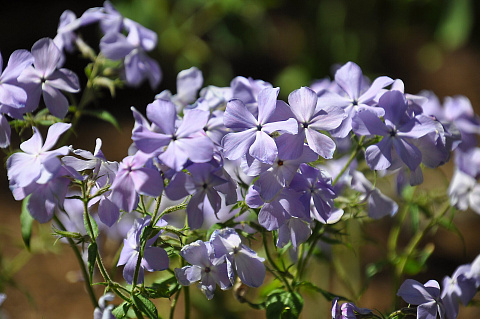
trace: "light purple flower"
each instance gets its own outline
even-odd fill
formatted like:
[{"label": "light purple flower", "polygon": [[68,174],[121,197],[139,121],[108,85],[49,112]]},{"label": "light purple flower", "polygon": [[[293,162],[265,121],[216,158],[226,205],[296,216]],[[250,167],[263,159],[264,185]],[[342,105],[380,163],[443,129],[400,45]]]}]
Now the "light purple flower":
[{"label": "light purple flower", "polygon": [[224,123],[226,127],[236,132],[229,133],[223,138],[222,143],[224,148],[225,158],[232,160],[236,160],[248,154],[249,155],[264,163],[273,164],[278,152],[276,144],[270,134],[276,131],[286,133],[296,134],[298,131],[298,125],[295,119],[291,118],[287,120],[273,121],[274,119],[279,89],[267,88],[259,92],[258,101],[258,117],[256,117],[250,112],[242,101],[238,99],[234,99],[228,102],[224,117]]},{"label": "light purple flower", "polygon": [[192,194],[186,209],[188,218],[188,224],[191,229],[197,229],[202,226],[205,215],[216,215],[221,207],[221,198],[218,192],[215,188],[220,185],[227,183],[228,181],[217,175],[219,170],[208,163],[193,164],[187,168],[190,174],[182,172],[177,172],[172,179],[166,189],[166,194],[169,199],[174,200],[178,200]]},{"label": "light purple flower", "polygon": [[124,65],[126,82],[130,85],[134,86],[138,86],[145,78],[149,80],[150,85],[152,89],[156,87],[161,80],[162,74],[159,66],[157,62],[149,57],[146,52],[154,49],[157,43],[157,34],[151,30],[146,28],[131,20],[126,19],[122,22],[129,35],[126,36],[119,32],[109,32],[101,39],[100,46],[101,52],[108,58],[114,60],[119,60],[123,59]]},{"label": "light purple flower", "polygon": [[203,74],[199,69],[195,67],[188,68],[190,69],[183,70],[178,73],[176,82],[177,90],[176,94],[174,96],[169,90],[163,91],[155,96],[155,99],[159,99],[170,100],[177,106],[177,112],[179,112],[188,105],[194,102],[197,98],[197,94],[203,84]]},{"label": "light purple flower", "polygon": [[401,297],[408,303],[414,305],[418,305],[417,310],[417,318],[422,319],[436,319],[438,314],[441,319],[445,318],[445,311],[444,306],[440,298],[440,287],[437,281],[431,280],[424,285],[417,281],[412,279],[406,279],[398,290],[397,295]]},{"label": "light purple flower", "polygon": [[7,173],[12,191],[18,188],[23,188],[34,183],[44,184],[50,180],[60,169],[61,163],[57,156],[68,154],[69,148],[65,146],[55,150],[51,150],[60,136],[71,127],[71,124],[61,123],[55,123],[49,127],[45,143],[43,143],[41,135],[37,128],[33,128],[34,132],[33,136],[28,140],[21,144],[20,148],[23,152],[14,153],[7,159]]},{"label": "light purple flower", "polygon": [[408,117],[406,112],[408,105],[402,92],[396,91],[388,91],[382,95],[379,102],[379,106],[385,110],[385,123],[375,114],[367,110],[357,113],[352,123],[353,131],[358,135],[373,136],[371,135],[383,136],[383,138],[379,143],[367,147],[365,155],[367,163],[372,170],[381,170],[389,168],[393,162],[392,155],[393,149],[412,172],[420,165],[422,158],[420,150],[408,140],[419,138],[435,131],[436,127],[434,121],[429,117],[421,115],[412,118]]},{"label": "light purple flower", "polygon": [[220,230],[215,230],[210,239],[210,243],[212,244],[216,258],[222,258],[222,256],[226,256],[229,261],[242,282],[251,287],[258,287],[262,285],[266,274],[265,264],[263,264],[264,258],[259,257],[255,252],[244,244],[242,242],[240,237],[234,229],[230,228],[225,228]]},{"label": "light purple flower", "polygon": [[11,55],[7,65],[3,71],[3,59],[0,54],[0,104],[2,113],[9,113],[3,108],[6,106],[15,109],[20,109],[24,108],[27,100],[27,94],[24,89],[19,86],[17,79],[24,70],[33,63],[34,59],[31,53],[26,50],[16,50]]},{"label": "light purple flower", "polygon": [[[123,276],[127,283],[132,284],[134,277],[135,269],[138,261],[140,250],[142,230],[150,224],[151,216],[148,216],[143,219],[136,219],[124,242],[124,246],[121,252],[117,266],[125,265],[123,272]],[[144,282],[144,269],[150,272],[166,270],[169,266],[169,260],[168,255],[163,248],[152,246],[160,235],[160,232],[152,238],[148,240],[143,251],[143,254],[139,269],[137,284]],[[160,219],[156,226],[161,227],[166,226],[166,222]]]},{"label": "light purple flower", "polygon": [[161,100],[156,100],[147,106],[147,118],[154,124],[150,127],[144,118],[137,115],[135,127],[132,132],[132,139],[139,150],[149,154],[157,155],[163,163],[177,171],[182,170],[188,159],[195,163],[203,163],[208,162],[212,159],[213,153],[213,143],[206,135],[203,129],[208,120],[209,113],[201,110],[191,110],[185,114],[183,120],[177,128],[177,115],[175,106],[171,101]]},{"label": "light purple flower", "polygon": [[452,277],[447,276],[443,279],[441,296],[445,309],[447,319],[457,319],[459,308],[459,302],[466,306],[474,297],[477,291],[476,278],[470,276],[472,265],[466,264],[458,267],[452,275]]},{"label": "light purple flower", "polygon": [[301,174],[296,174],[290,184],[291,188],[301,193],[300,201],[301,201],[306,211],[310,211],[313,218],[325,224],[330,224],[335,223],[340,220],[343,215],[343,210],[335,208],[334,204],[334,200],[337,196],[333,188],[330,176],[324,171],[312,167],[306,164],[300,164],[300,170]]},{"label": "light purple flower", "polygon": [[69,103],[67,99],[61,92],[62,91],[73,93],[80,91],[79,81],[77,75],[69,69],[61,68],[62,56],[62,52],[50,38],[42,38],[34,44],[31,51],[34,58],[33,66],[26,68],[18,78],[18,81],[27,85],[26,89],[32,104],[38,104],[42,94],[45,103],[52,115],[60,118],[64,118],[68,111]]},{"label": "light purple flower", "polygon": [[292,217],[287,220],[284,223],[278,230],[278,237],[277,241],[276,246],[281,248],[290,242],[292,243],[292,246],[295,251],[300,244],[307,241],[310,236],[312,232],[310,224],[303,219],[295,217]]},{"label": "light purple flower", "polygon": [[147,163],[150,159],[150,157],[142,152],[139,152],[133,156],[127,156],[120,164],[116,177],[111,186],[112,193],[110,199],[118,208],[127,212],[131,212],[137,207],[139,194],[155,197],[160,196],[163,191],[163,180],[158,170],[155,168],[148,167]]},{"label": "light purple flower", "polygon": [[331,92],[324,92],[319,97],[319,104],[342,107],[347,115],[339,127],[331,132],[334,137],[346,137],[352,128],[352,120],[358,111],[369,110],[378,116],[383,116],[384,112],[381,108],[376,107],[372,105],[376,96],[381,89],[393,83],[392,79],[385,76],[379,77],[369,86],[359,66],[353,62],[348,62],[335,72],[335,81],[342,91],[342,95]]},{"label": "light purple flower", "polygon": [[230,289],[233,285],[234,277],[233,270],[230,265],[227,266],[228,261],[224,258],[215,258],[213,248],[209,242],[205,243],[198,239],[197,241],[185,246],[181,249],[180,254],[191,266],[187,266],[175,269],[175,274],[180,284],[187,286],[199,280],[198,287],[206,296],[208,300],[212,299],[217,284],[223,290]]},{"label": "light purple flower", "polygon": [[290,109],[298,123],[298,134],[294,135],[286,135],[290,138],[286,142],[290,148],[291,158],[295,158],[301,155],[305,139],[308,145],[314,152],[327,159],[332,158],[336,147],[332,139],[324,134],[317,131],[321,130],[330,131],[335,129],[340,125],[347,115],[341,107],[325,105],[318,102],[319,101],[316,92],[307,87],[303,87],[290,93],[288,100]]}]

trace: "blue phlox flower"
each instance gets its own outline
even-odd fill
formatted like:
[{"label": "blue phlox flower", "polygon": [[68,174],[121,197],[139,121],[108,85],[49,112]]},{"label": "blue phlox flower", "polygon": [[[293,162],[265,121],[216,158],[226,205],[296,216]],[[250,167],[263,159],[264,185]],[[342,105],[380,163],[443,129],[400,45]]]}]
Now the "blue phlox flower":
[{"label": "blue phlox flower", "polygon": [[57,47],[52,39],[48,38],[42,38],[33,45],[31,52],[34,58],[33,66],[29,66],[22,72],[18,78],[19,82],[24,84],[29,98],[28,104],[32,107],[38,106],[40,98],[43,95],[44,102],[51,114],[60,118],[64,118],[68,112],[69,104],[68,100],[60,91],[65,91],[71,93],[77,93],[80,89],[79,80],[76,74],[72,71],[61,67],[63,52]]},{"label": "blue phlox flower", "polygon": [[215,230],[210,239],[216,258],[222,258],[222,256],[226,256],[231,265],[242,282],[248,286],[257,288],[262,285],[265,278],[266,272],[265,265],[263,264],[264,258],[259,257],[254,251],[244,244],[236,231],[231,228],[226,228],[219,230]]},{"label": "blue phlox flower", "polygon": [[298,131],[298,125],[295,119],[291,118],[287,120],[273,121],[279,90],[278,88],[266,88],[259,93],[258,102],[258,117],[256,117],[249,111],[244,103],[238,99],[234,99],[228,102],[224,117],[224,123],[226,127],[236,132],[227,133],[222,141],[225,157],[231,160],[236,160],[248,154],[254,158],[264,163],[272,164],[277,156],[278,150],[274,140],[269,134],[276,131],[286,133],[296,134]]},{"label": "blue phlox flower", "polygon": [[335,74],[335,82],[343,92],[340,94],[327,91],[319,96],[319,101],[320,105],[325,105],[342,107],[347,115],[339,127],[332,131],[332,135],[336,137],[346,137],[352,129],[352,120],[357,111],[368,110],[379,116],[383,116],[384,112],[381,108],[376,107],[372,105],[377,95],[381,89],[393,83],[391,78],[384,76],[376,78],[370,86],[362,73],[361,68],[353,62],[348,62],[338,69]]},{"label": "blue phlox flower", "polygon": [[467,210],[469,207],[477,213],[480,214],[480,186],[474,178],[469,175],[464,173],[458,169],[456,169],[453,176],[448,189],[448,196],[449,196],[451,205],[462,211]]},{"label": "blue phlox flower", "polygon": [[301,201],[306,211],[309,211],[313,218],[325,224],[332,224],[338,222],[343,215],[343,210],[339,209],[334,206],[334,200],[337,196],[337,195],[333,188],[331,178],[325,171],[317,169],[306,164],[300,164],[300,172],[295,175],[290,184],[290,187],[294,190],[301,193],[300,201]]},{"label": "blue phlox flower", "polygon": [[442,301],[445,307],[446,319],[456,319],[459,311],[459,302],[466,306],[474,297],[477,291],[476,278],[469,277],[471,270],[471,265],[460,265],[452,275],[452,277],[447,276],[443,279],[442,286],[442,291],[441,295]]},{"label": "blue phlox flower", "polygon": [[175,269],[175,274],[180,284],[187,286],[198,281],[198,286],[209,300],[212,299],[217,285],[223,290],[230,289],[233,285],[234,277],[233,270],[227,259],[223,258],[215,258],[213,249],[210,243],[199,240],[183,247],[179,254],[192,265]]},{"label": "blue phlox flower", "polygon": [[417,305],[417,318],[422,319],[436,319],[438,314],[441,319],[445,318],[445,309],[442,301],[440,297],[440,287],[437,281],[433,280],[428,281],[424,285],[417,281],[412,279],[407,279],[402,283],[396,295],[399,296],[408,304]]},{"label": "blue phlox flower", "polygon": [[[135,269],[137,264],[140,251],[141,237],[142,231],[146,226],[150,224],[151,216],[148,216],[142,219],[136,219],[132,227],[124,240],[124,246],[121,252],[117,266],[125,265],[123,272],[124,279],[130,284],[133,282]],[[148,240],[143,251],[143,255],[139,269],[137,284],[144,282],[144,269],[150,272],[166,270],[169,266],[169,260],[168,255],[163,248],[152,246],[160,235],[160,232],[152,238]],[[163,227],[167,224],[164,220],[160,219],[156,226]]]}]

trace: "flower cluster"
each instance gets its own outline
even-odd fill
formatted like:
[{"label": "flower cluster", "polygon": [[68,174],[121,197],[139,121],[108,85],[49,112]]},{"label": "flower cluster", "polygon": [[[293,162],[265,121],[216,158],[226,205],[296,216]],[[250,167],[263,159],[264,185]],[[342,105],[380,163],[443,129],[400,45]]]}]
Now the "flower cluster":
[{"label": "flower cluster", "polygon": [[[415,95],[405,93],[403,82],[382,76],[370,81],[356,63],[348,62],[338,68],[332,81],[323,80],[290,92],[286,102],[278,98],[280,89],[265,81],[237,76],[226,87],[204,86],[202,72],[194,67],[178,73],[176,93],[161,91],[146,108],[145,115],[133,107],[132,143],[127,154],[120,162],[108,161],[101,149],[102,143],[98,138],[93,152],[66,146],[54,148],[62,135],[73,130],[76,122],[68,123],[68,110],[75,110],[74,119],[87,105],[77,105],[62,94],[80,92],[79,79],[72,71],[62,68],[65,58],[63,51],[79,50],[93,61],[87,70],[88,88],[115,87],[116,80],[136,87],[146,79],[154,89],[161,79],[160,67],[145,53],[155,48],[157,37],[154,32],[121,15],[108,1],[102,7],[89,9],[78,18],[68,10],[61,16],[57,37],[40,39],[30,50],[15,50],[0,77],[0,148],[10,146],[10,120],[22,121],[24,115],[32,119],[21,125],[34,131],[6,161],[9,184],[15,200],[25,200],[30,215],[41,224],[56,218],[57,235],[88,244],[86,263],[90,273],[87,284],[91,285],[96,264],[107,287],[126,302],[114,314],[119,317],[130,308],[155,318],[149,298],[170,297],[181,287],[196,283],[208,299],[212,299],[217,285],[223,290],[232,288],[237,279],[248,287],[259,288],[265,281],[267,269],[281,282],[283,311],[301,310],[298,291],[306,265],[317,245],[342,220],[355,217],[378,219],[397,214],[400,204],[379,189],[376,176],[396,175],[398,198],[402,190],[423,183],[423,167],[435,168],[446,163],[454,152],[456,171],[448,192],[450,205],[460,210],[471,208],[480,214],[478,147],[476,141],[480,128],[480,120],[465,97],[446,98],[443,107],[431,91]],[[418,317],[434,319],[437,313],[450,319],[458,317],[459,302],[468,305],[480,285],[480,261],[478,257],[471,265],[461,265],[452,276],[444,279],[442,290],[435,280],[423,285],[412,279],[406,280],[397,292],[408,304],[417,305]],[[115,232],[123,238],[123,246],[116,264],[123,267],[123,277],[131,289],[119,288],[105,269],[97,239],[101,235],[113,237]],[[371,310],[359,308],[349,302],[340,305],[335,297],[332,309],[332,318],[354,318],[359,315],[374,316]],[[79,28],[98,22],[102,31],[98,55],[80,38]],[[145,286],[145,273],[168,270],[177,284],[159,289]],[[292,265],[280,267],[270,256],[267,243],[270,231],[279,252],[289,249]],[[272,267],[266,267],[265,262],[238,233],[239,228],[253,240],[263,237],[265,255]],[[106,294],[95,311],[95,318],[113,317],[113,307],[104,303],[113,296]],[[45,143],[39,126],[46,120],[39,108],[41,97],[51,115]],[[255,306],[276,312],[268,305],[279,293],[271,293],[271,300]],[[64,216],[72,222],[83,219],[79,229],[70,228]],[[399,198],[405,206],[416,204]],[[116,77],[108,78],[113,68]],[[211,220],[220,225],[211,228]],[[298,249],[308,244],[309,250]],[[89,96],[96,92],[83,92]]]}]

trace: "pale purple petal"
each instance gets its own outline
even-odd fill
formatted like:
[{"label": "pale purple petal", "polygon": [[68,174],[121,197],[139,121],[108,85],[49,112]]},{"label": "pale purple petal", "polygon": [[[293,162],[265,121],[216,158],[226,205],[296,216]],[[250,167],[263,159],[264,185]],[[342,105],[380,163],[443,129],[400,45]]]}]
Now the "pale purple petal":
[{"label": "pale purple petal", "polygon": [[254,116],[248,110],[245,105],[242,101],[237,99],[233,99],[227,103],[227,106],[223,117],[224,125],[228,128],[235,130],[244,130],[256,127],[258,123]]},{"label": "pale purple petal", "polygon": [[377,115],[372,113],[369,111],[362,111],[364,112],[359,112],[353,117],[352,122],[352,128],[354,133],[361,136],[367,136],[374,135],[385,136],[390,133],[390,129],[382,121]]},{"label": "pale purple petal", "polygon": [[340,126],[340,125],[347,115],[342,108],[338,107],[329,106],[323,107],[318,107],[317,105],[316,111],[308,127],[318,130],[331,130],[335,129]]},{"label": "pale purple petal", "polygon": [[393,142],[395,149],[402,160],[410,169],[410,170],[414,170],[420,165],[422,158],[420,150],[416,147],[402,139],[394,138]]},{"label": "pale purple petal", "polygon": [[112,32],[107,34],[101,39],[100,44],[100,49],[103,55],[110,59],[115,60],[119,60],[123,58],[128,55],[131,51],[135,49],[135,46],[129,42],[125,36],[120,33]]},{"label": "pale purple petal", "polygon": [[163,248],[159,247],[149,247],[145,248],[141,265],[146,270],[151,272],[156,271],[161,271],[167,269],[169,266],[169,260],[167,252]]},{"label": "pale purple petal", "polygon": [[58,89],[68,92],[74,93],[80,90],[79,80],[77,75],[73,71],[66,69],[62,68],[53,72],[47,79],[46,84]]},{"label": "pale purple petal", "polygon": [[348,62],[335,72],[335,82],[347,93],[349,97],[355,100],[358,100],[362,87],[364,79],[363,78],[363,74],[361,69],[358,65],[353,62]]},{"label": "pale purple petal", "polygon": [[386,169],[391,166],[392,162],[391,152],[393,145],[392,138],[389,136],[385,136],[378,144],[369,146],[366,150],[365,154],[367,163],[369,167],[373,170],[382,170]]},{"label": "pale purple petal", "polygon": [[48,38],[42,38],[35,43],[32,47],[31,51],[34,58],[34,62],[35,68],[42,72],[43,76],[47,76],[53,72],[57,67],[62,57],[62,53],[54,43],[52,39]]},{"label": "pale purple petal", "polygon": [[29,51],[25,50],[16,50],[11,54],[7,65],[0,77],[2,83],[8,82],[13,80],[15,81],[25,69],[33,63],[34,59],[33,55]]},{"label": "pale purple petal", "polygon": [[300,123],[309,122],[312,117],[316,107],[318,98],[316,92],[307,87],[302,87],[290,93],[288,97],[288,101],[292,111],[297,119]]},{"label": "pale purple petal", "polygon": [[179,137],[187,137],[199,131],[203,132],[203,128],[204,128],[208,120],[209,116],[209,112],[195,109],[187,111],[180,126],[177,131],[176,135]]},{"label": "pale purple petal", "polygon": [[278,88],[266,88],[259,92],[258,99],[258,123],[262,124],[266,123],[274,112],[276,107],[276,103],[278,94],[280,89]]},{"label": "pale purple petal", "polygon": [[333,154],[336,148],[335,144],[331,138],[315,130],[311,129],[305,129],[306,137],[308,145],[312,150],[324,158],[329,159],[333,157]]},{"label": "pale purple petal", "polygon": [[256,137],[256,129],[251,129],[246,131],[235,133],[229,133],[222,139],[222,143],[224,148],[224,154],[227,159],[234,160],[238,159],[244,156],[248,151],[250,147],[254,142]]},{"label": "pale purple petal", "polygon": [[120,212],[118,207],[107,198],[105,197],[100,200],[100,202],[98,208],[98,214],[100,219],[103,223],[109,227],[113,226],[118,220],[120,215]]},{"label": "pale purple petal", "polygon": [[163,180],[160,174],[157,170],[150,168],[143,167],[130,172],[130,175],[136,190],[139,194],[146,195],[154,197],[160,196],[163,190]]},{"label": "pale purple petal", "polygon": [[207,248],[204,242],[200,240],[191,243],[185,246],[181,249],[180,254],[186,261],[192,265],[202,266],[204,267],[210,265],[209,256]]},{"label": "pale purple petal", "polygon": [[244,249],[241,249],[235,256],[235,266],[237,274],[243,283],[251,287],[259,287],[262,285],[265,278],[266,271],[265,266],[263,263],[263,258],[260,258]]},{"label": "pale purple petal", "polygon": [[367,103],[374,99],[381,89],[393,83],[395,81],[394,80],[386,76],[383,76],[376,78],[369,88],[363,93],[359,99],[359,104],[362,104]]},{"label": "pale purple petal", "polygon": [[53,87],[48,85],[43,85],[43,97],[46,105],[51,114],[59,118],[63,119],[68,112],[69,107],[69,103],[66,97],[57,89]]},{"label": "pale purple petal", "polygon": [[255,140],[249,149],[249,154],[253,157],[259,160],[264,163],[273,164],[277,156],[278,152],[275,142],[269,135],[262,131],[257,131]]},{"label": "pale purple petal", "polygon": [[55,123],[49,127],[46,139],[41,151],[46,151],[51,149],[55,144],[60,136],[61,135],[69,129],[70,129],[71,125],[70,123]]},{"label": "pale purple petal", "polygon": [[10,144],[11,128],[9,123],[7,119],[4,115],[0,113],[0,148],[5,148],[9,146]]}]

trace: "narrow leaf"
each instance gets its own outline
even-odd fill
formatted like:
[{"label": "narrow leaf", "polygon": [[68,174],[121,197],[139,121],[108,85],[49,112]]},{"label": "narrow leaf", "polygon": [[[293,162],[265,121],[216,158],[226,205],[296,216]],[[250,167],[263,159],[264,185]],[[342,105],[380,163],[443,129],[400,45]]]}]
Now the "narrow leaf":
[{"label": "narrow leaf", "polygon": [[127,302],[123,302],[123,303],[115,308],[112,312],[112,313],[117,319],[121,319],[126,318],[127,313],[130,307],[130,306]]},{"label": "narrow leaf", "polygon": [[90,283],[92,282],[94,268],[98,249],[96,243],[94,243],[92,242],[88,247],[88,267]]},{"label": "narrow leaf", "polygon": [[111,124],[117,129],[120,131],[121,129],[120,125],[116,119],[112,114],[105,110],[85,110],[81,112],[86,115],[98,118]]},{"label": "narrow leaf", "polygon": [[20,217],[21,227],[21,232],[22,238],[28,250],[30,250],[30,242],[32,231],[33,218],[30,214],[28,210],[27,206],[30,196],[29,194],[22,202],[22,205]]},{"label": "narrow leaf", "polygon": [[152,301],[151,301],[147,298],[139,294],[140,295],[133,295],[132,298],[134,305],[149,318],[152,319],[158,319],[158,312],[155,306]]}]

